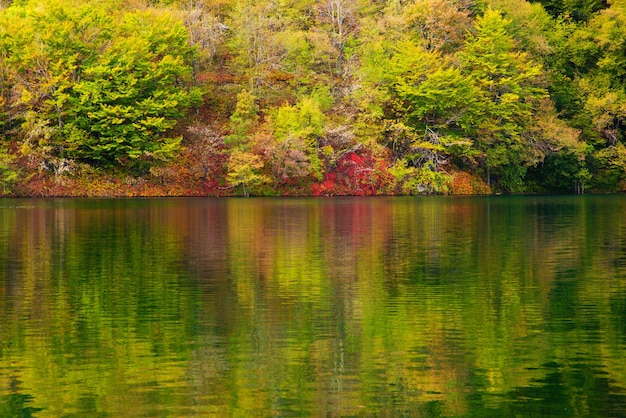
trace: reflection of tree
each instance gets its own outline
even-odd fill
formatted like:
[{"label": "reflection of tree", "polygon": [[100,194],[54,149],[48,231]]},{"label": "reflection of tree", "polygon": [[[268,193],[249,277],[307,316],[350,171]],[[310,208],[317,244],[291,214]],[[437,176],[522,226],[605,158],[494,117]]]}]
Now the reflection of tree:
[{"label": "reflection of tree", "polygon": [[7,417],[15,417],[28,418],[33,416],[42,409],[30,406],[30,403],[33,398],[32,396],[23,394],[15,393],[16,394],[5,395],[0,398],[0,416]]},{"label": "reflection of tree", "polygon": [[[157,223],[159,211],[149,210],[136,201],[101,201],[76,209],[69,203],[23,210],[10,230],[12,253],[22,260],[12,272],[16,279],[11,284],[10,294],[20,295],[8,300],[18,302],[7,306],[2,302],[10,328],[1,328],[1,340],[9,342],[0,353],[0,361],[15,365],[23,374],[24,389],[33,395],[33,406],[43,408],[49,416],[60,415],[75,408],[89,416],[105,406],[121,414],[123,408],[143,402],[140,394],[133,391],[134,382],[142,381],[148,376],[156,382],[162,393],[172,389],[168,385],[185,371],[174,363],[164,369],[155,359],[166,357],[184,359],[186,354],[182,351],[189,331],[193,329],[193,308],[176,271],[178,254],[170,222]],[[108,394],[105,400],[89,400],[89,393]],[[108,404],[107,400],[123,397],[125,402]]]},{"label": "reflection of tree", "polygon": [[566,408],[580,415],[624,415],[626,368],[623,363],[626,283],[626,225],[620,200],[595,196],[588,199],[546,198],[431,198],[284,200],[81,201],[48,203],[0,221],[0,292],[0,370],[15,370],[22,386],[12,393],[6,381],[0,388],[0,408],[41,408],[40,416],[107,413],[112,416],[159,415],[168,407],[174,415],[247,416],[264,410],[286,415],[334,416],[357,415],[417,416],[514,415],[526,410],[538,414]]}]

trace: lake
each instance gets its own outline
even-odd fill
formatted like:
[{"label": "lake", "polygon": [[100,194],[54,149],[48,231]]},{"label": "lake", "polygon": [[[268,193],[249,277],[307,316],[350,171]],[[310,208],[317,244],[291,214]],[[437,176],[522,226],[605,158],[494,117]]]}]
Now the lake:
[{"label": "lake", "polygon": [[489,197],[407,197],[291,199],[0,199],[0,417],[248,417],[291,416],[335,417],[358,416],[395,417],[626,417],[626,196],[497,196]]}]

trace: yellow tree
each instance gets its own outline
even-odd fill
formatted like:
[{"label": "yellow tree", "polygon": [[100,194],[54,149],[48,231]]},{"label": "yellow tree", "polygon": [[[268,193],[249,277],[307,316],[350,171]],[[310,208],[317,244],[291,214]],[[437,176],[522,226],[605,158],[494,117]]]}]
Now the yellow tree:
[{"label": "yellow tree", "polygon": [[227,182],[233,187],[242,186],[243,196],[249,197],[249,187],[266,183],[270,180],[266,175],[258,173],[263,167],[263,162],[259,156],[241,149],[236,149],[231,152],[228,161],[228,172],[226,178]]}]

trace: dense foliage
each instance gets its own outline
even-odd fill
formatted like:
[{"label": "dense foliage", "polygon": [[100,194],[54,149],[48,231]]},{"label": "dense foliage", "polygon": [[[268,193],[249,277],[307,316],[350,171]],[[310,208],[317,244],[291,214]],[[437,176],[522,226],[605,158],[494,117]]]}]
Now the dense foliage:
[{"label": "dense foliage", "polygon": [[110,0],[79,2],[75,0],[31,1],[0,2],[0,87],[0,189],[4,195],[193,194],[294,195],[621,191],[625,189],[626,146],[626,1],[424,0],[399,1],[335,0],[236,1],[230,0],[125,2]]}]

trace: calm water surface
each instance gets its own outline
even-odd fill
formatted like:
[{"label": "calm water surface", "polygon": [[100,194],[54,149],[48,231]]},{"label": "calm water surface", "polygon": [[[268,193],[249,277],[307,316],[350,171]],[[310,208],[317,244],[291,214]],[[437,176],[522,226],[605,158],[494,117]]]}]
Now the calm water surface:
[{"label": "calm water surface", "polygon": [[626,417],[626,196],[588,196],[582,197],[255,199],[35,200],[0,200],[0,417],[236,417],[261,416],[504,417],[509,416]]}]

